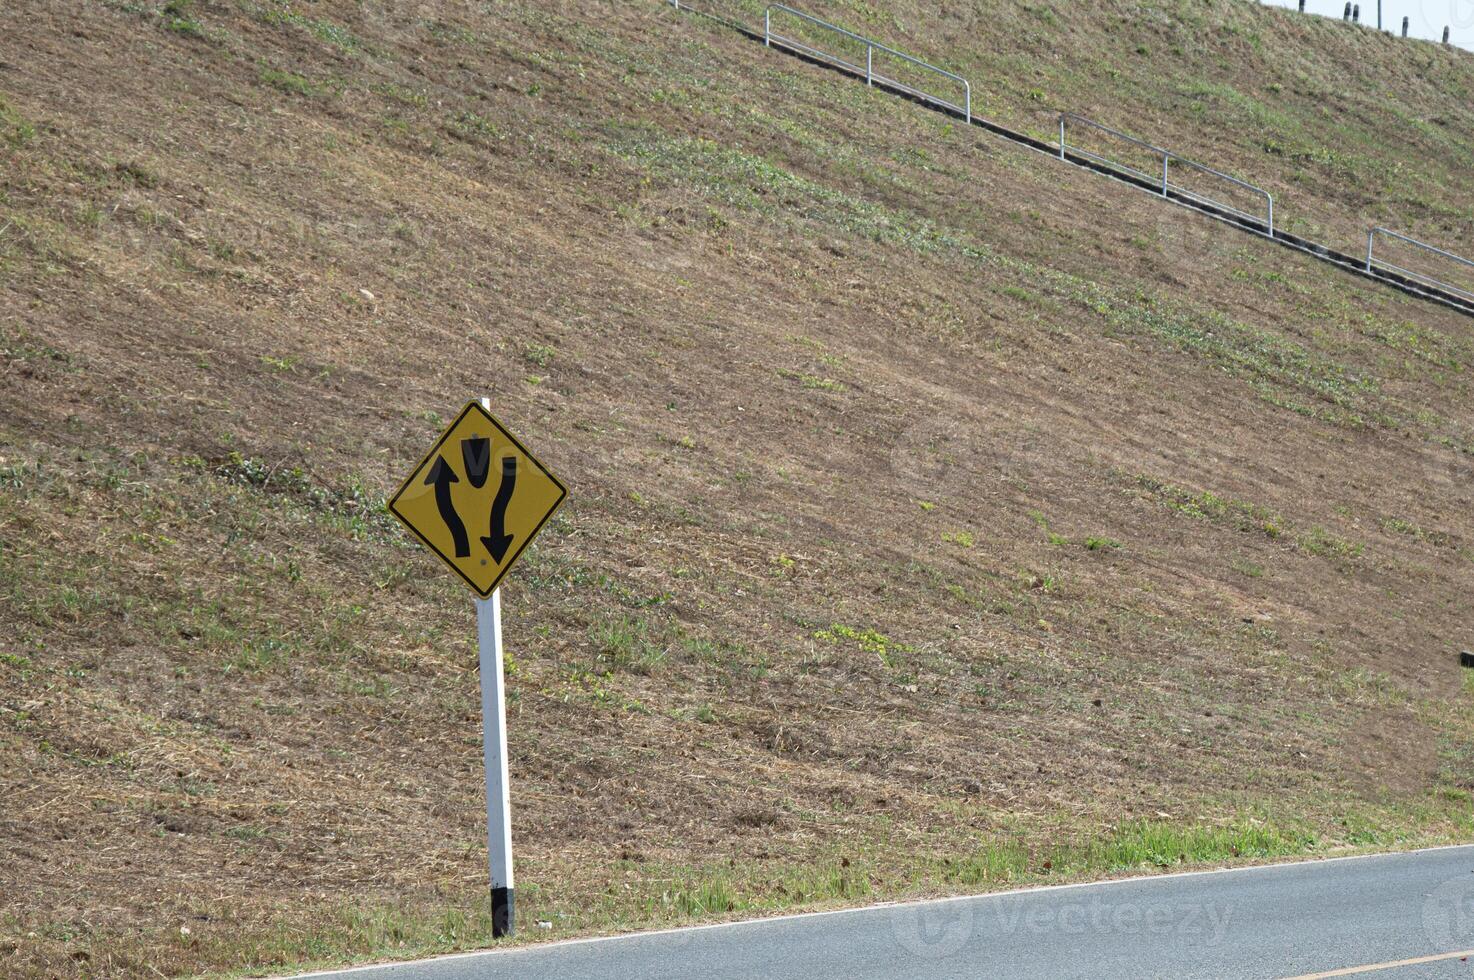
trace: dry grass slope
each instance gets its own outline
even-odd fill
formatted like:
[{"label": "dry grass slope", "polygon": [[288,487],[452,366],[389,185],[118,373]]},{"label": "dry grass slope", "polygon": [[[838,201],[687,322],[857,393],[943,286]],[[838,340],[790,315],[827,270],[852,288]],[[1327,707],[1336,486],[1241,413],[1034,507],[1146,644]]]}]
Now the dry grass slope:
[{"label": "dry grass slope", "polygon": [[[486,944],[477,679],[468,598],[383,513],[383,497],[454,409],[483,392],[574,491],[505,592],[520,911],[556,936],[761,911],[1299,853],[1460,839],[1474,834],[1474,697],[1453,656],[1467,646],[1474,553],[1474,330],[1467,319],[1358,281],[786,59],[657,3],[28,0],[0,7],[0,965],[6,976],[144,976],[267,970]],[[1099,6],[1008,4],[994,21],[969,21],[956,4],[827,4],[828,12],[989,79],[988,112],[1038,126],[1055,101],[1119,122],[1149,106],[1143,128],[1284,187],[1288,212],[1335,234],[1372,212],[1441,241],[1467,235],[1469,60],[1235,3]],[[1348,83],[1375,74],[1380,98]]]},{"label": "dry grass slope", "polygon": [[[1455,48],[1394,38],[1367,27],[1237,0],[1174,0],[1149,7],[1114,0],[1087,5],[1014,3],[988,8],[923,0],[810,0],[797,6],[923,56],[974,81],[976,111],[1048,140],[1056,138],[1058,110],[1077,112],[1243,177],[1271,191],[1282,205],[1285,227],[1355,253],[1373,222],[1474,251],[1474,151],[1464,136],[1474,121],[1474,55]],[[763,0],[705,0],[707,8],[744,23],[761,25]],[[834,37],[779,14],[775,22],[782,31],[836,47]],[[1121,155],[1129,149],[1102,139],[1100,147]]]}]

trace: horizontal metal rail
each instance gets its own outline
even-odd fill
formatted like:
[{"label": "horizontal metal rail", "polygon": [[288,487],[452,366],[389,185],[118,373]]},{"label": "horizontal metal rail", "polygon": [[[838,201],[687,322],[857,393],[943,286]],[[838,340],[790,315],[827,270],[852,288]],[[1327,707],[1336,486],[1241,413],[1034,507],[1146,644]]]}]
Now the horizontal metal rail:
[{"label": "horizontal metal rail", "polygon": [[[1163,197],[1170,197],[1174,193],[1223,209],[1251,222],[1263,224],[1267,237],[1274,237],[1274,199],[1270,192],[1233,176],[1074,113],[1062,113],[1059,118],[1059,138],[1058,149],[1060,160],[1066,160],[1069,151],[1120,171],[1157,184]],[[1160,173],[1148,173],[1117,160],[1099,154],[1079,146],[1071,146],[1068,142],[1067,125],[1073,123],[1095,130],[1145,150],[1161,158]],[[1251,213],[1182,185],[1170,182],[1172,162],[1220,179],[1265,199],[1266,211],[1263,215]]]},{"label": "horizontal metal rail", "polygon": [[[883,44],[783,4],[771,4],[764,12],[764,42],[770,47],[775,43],[831,63],[851,71],[865,79],[867,84],[872,86],[878,82],[910,93],[956,112],[972,124],[972,103],[970,82],[961,76],[945,70]],[[774,33],[772,29],[772,17],[775,12],[786,14],[864,45],[866,50],[865,65],[859,65],[795,39]],[[963,88],[964,99],[961,105],[949,101],[878,73],[875,69],[875,54],[878,51],[959,84]]]},{"label": "horizontal metal rail", "polygon": [[[660,0],[676,9],[709,18],[771,48],[777,48],[801,60],[858,79],[865,79],[912,101],[954,116],[967,116],[971,124],[1014,143],[1146,191],[1251,234],[1270,237],[1275,243],[1311,256],[1344,271],[1474,317],[1474,293],[1376,259],[1371,254],[1372,241],[1366,254],[1351,254],[1277,228],[1274,223],[1274,198],[1262,189],[1081,117],[1066,114],[1061,120],[1061,137],[1058,145],[970,114],[970,86],[963,85],[969,96],[963,108],[906,85],[872,74],[845,60],[771,33],[730,19],[709,9],[713,0]],[[1067,146],[1066,121],[1071,118],[1164,157],[1165,174],[1151,174],[1084,149]],[[1170,183],[1170,165],[1174,160],[1265,196],[1267,208],[1265,217],[1258,217]],[[1474,263],[1421,242],[1410,243],[1468,266]],[[868,47],[870,58],[876,48],[888,53],[901,54],[841,29],[836,29],[843,35],[857,38]],[[1378,233],[1405,238],[1381,228],[1373,229],[1371,239]],[[926,65],[948,78],[961,78]]]},{"label": "horizontal metal rail", "polygon": [[[1059,118],[1059,155],[1061,160],[1065,160],[1067,148],[1103,164],[1115,167],[1147,180],[1159,179],[1165,196],[1167,185],[1167,175],[1165,161],[1170,155],[1169,151],[1073,113],[1062,113]],[[1081,147],[1068,145],[1066,127],[1069,120],[1100,131],[1127,143],[1134,145],[1164,158],[1164,167],[1160,175],[1154,175],[1092,152]]]},{"label": "horizontal metal rail", "polygon": [[1474,291],[1442,281],[1425,273],[1404,268],[1374,256],[1376,236],[1380,234],[1473,269],[1474,261],[1391,230],[1374,226],[1368,233],[1365,271],[1372,273],[1378,268],[1387,269],[1459,295],[1474,301]]}]

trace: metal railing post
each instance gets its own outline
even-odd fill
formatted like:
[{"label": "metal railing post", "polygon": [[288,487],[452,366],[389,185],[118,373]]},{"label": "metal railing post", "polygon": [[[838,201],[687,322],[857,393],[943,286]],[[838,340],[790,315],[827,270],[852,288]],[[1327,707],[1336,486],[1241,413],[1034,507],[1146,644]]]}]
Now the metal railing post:
[{"label": "metal railing post", "polygon": [[1206,195],[1185,184],[1176,189],[1176,199],[1190,206],[1206,204],[1234,215],[1237,220],[1263,226],[1263,232],[1257,226],[1251,230],[1274,237],[1275,220],[1273,195],[1265,189],[1202,164],[1175,154],[1170,150],[1136,138],[1074,113],[1065,112],[1060,114],[1060,136],[1059,157],[1067,161],[1068,124],[1074,122],[1161,157],[1160,173],[1155,174],[1080,146],[1072,147],[1077,155],[1101,164],[1115,173],[1125,175],[1145,189],[1166,199],[1172,200],[1174,192],[1171,182],[1171,164],[1174,159],[1182,167],[1210,175],[1263,198],[1266,203],[1266,211],[1262,214],[1248,212],[1226,202]]},{"label": "metal railing post", "polygon": [[1374,226],[1368,231],[1367,272],[1377,271],[1397,273],[1427,285],[1456,294],[1463,299],[1474,301],[1474,289],[1437,279],[1433,275],[1397,265],[1385,258],[1378,260],[1374,258],[1374,238],[1379,234],[1430,254],[1435,255],[1470,269],[1474,269],[1474,259],[1470,259],[1380,226]]},{"label": "metal railing post", "polygon": [[[764,10],[764,43],[768,47],[778,46],[825,61],[859,77],[863,75],[868,86],[873,87],[878,84],[892,87],[963,117],[971,125],[973,118],[971,107],[971,85],[967,79],[883,44],[782,3],[771,3]],[[864,45],[866,49],[866,59],[863,65],[813,46],[797,39],[774,33],[772,27],[772,15],[775,11],[793,17]],[[874,62],[877,49],[883,54],[910,64],[958,84],[964,90],[964,99],[960,105],[877,72]]]}]

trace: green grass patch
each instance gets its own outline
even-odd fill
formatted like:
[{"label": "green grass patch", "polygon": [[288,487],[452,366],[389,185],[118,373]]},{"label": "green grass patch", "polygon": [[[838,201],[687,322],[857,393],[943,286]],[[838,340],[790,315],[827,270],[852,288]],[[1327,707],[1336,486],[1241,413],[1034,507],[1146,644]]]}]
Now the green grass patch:
[{"label": "green grass patch", "polygon": [[482,143],[500,141],[506,138],[506,133],[490,119],[470,111],[462,111],[451,116],[446,124],[447,130],[458,139],[470,143]]},{"label": "green grass patch", "polygon": [[304,76],[292,72],[263,67],[259,73],[259,80],[269,86],[285,93],[305,97],[312,97],[320,93],[319,87]]},{"label": "green grass patch", "polygon": [[829,378],[803,372],[786,369],[779,369],[777,373],[781,377],[799,382],[802,387],[809,390],[815,390],[833,393],[843,393],[847,388],[842,382]]},{"label": "green grass patch", "polygon": [[31,142],[36,136],[36,127],[23,117],[2,98],[0,98],[0,139],[13,148],[19,149]]},{"label": "green grass patch", "polygon": [[828,627],[817,631],[813,635],[814,639],[837,645],[853,645],[866,652],[876,654],[886,666],[892,666],[896,655],[912,652],[913,647],[895,640],[871,628],[855,628],[842,623],[835,623]]},{"label": "green grass patch", "polygon": [[42,341],[24,327],[0,324],[0,361],[42,363],[53,366],[70,369],[74,367],[73,357],[68,353]]},{"label": "green grass patch", "polygon": [[640,165],[669,183],[693,185],[710,197],[732,207],[787,221],[814,222],[834,226],[870,240],[923,252],[948,250],[947,238],[929,221],[875,204],[865,198],[834,189],[795,174],[768,158],[711,140],[669,134],[650,126],[626,126],[617,133],[609,148],[617,156]]},{"label": "green grass patch", "polygon": [[944,858],[936,876],[948,884],[968,887],[991,886],[995,887],[1011,885],[1028,879],[1032,862],[1028,850],[1016,842],[1007,841],[988,844],[955,858]]},{"label": "green grass patch", "polygon": [[356,477],[339,486],[332,486],[319,481],[301,467],[283,462],[274,463],[232,452],[212,463],[196,459],[182,461],[190,468],[206,469],[216,477],[227,482],[253,488],[269,494],[286,496],[312,510],[328,515],[354,538],[374,537],[380,539],[392,538],[400,527],[387,510],[386,497]]},{"label": "green grass patch", "polygon": [[1421,542],[1432,544],[1441,547],[1448,547],[1453,545],[1454,541],[1452,537],[1446,533],[1439,531],[1426,529],[1409,520],[1398,518],[1384,518],[1380,523],[1381,528],[1388,533],[1405,536]]},{"label": "green grass patch", "polygon": [[545,368],[549,366],[557,354],[556,348],[551,345],[533,342],[524,347],[523,356],[528,362],[540,368]]},{"label": "green grass patch", "polygon": [[1167,507],[1186,516],[1232,527],[1242,531],[1259,533],[1271,539],[1280,538],[1285,524],[1284,519],[1271,510],[1252,503],[1218,495],[1210,491],[1194,491],[1145,475],[1139,475],[1136,479],[1138,486]]},{"label": "green grass patch", "polygon": [[203,26],[190,15],[194,0],[169,0],[160,11],[165,28],[171,32],[188,37],[202,38],[206,35]]},{"label": "green grass patch", "polygon": [[1359,558],[1365,551],[1365,544],[1341,538],[1318,526],[1314,526],[1297,536],[1296,545],[1307,554],[1315,556],[1349,560]]},{"label": "green grass patch", "polygon": [[[1373,399],[1380,389],[1377,381],[1275,333],[1233,320],[1215,311],[1195,311],[1190,316],[1148,297],[1130,304],[1089,289],[1081,298],[1106,321],[1112,331],[1155,336],[1184,352],[1203,357],[1236,376],[1263,384],[1303,391],[1331,407],[1298,406],[1304,412],[1340,424],[1362,428],[1383,421],[1374,410]],[[1281,398],[1284,407],[1290,407],[1290,401]]]},{"label": "green grass patch", "polygon": [[626,616],[622,616],[594,625],[590,631],[590,638],[601,660],[613,669],[639,674],[654,674],[669,661],[669,646],[661,632],[644,619]]},{"label": "green grass patch", "polygon": [[261,673],[286,664],[295,651],[295,646],[291,642],[274,636],[260,636],[247,639],[240,649],[226,664],[226,669],[254,673]]},{"label": "green grass patch", "polygon": [[259,17],[265,24],[284,25],[297,28],[317,39],[346,52],[357,52],[365,49],[365,44],[346,28],[334,22],[319,18],[309,17],[298,11],[290,0],[270,0],[267,7]]},{"label": "green grass patch", "polygon": [[1052,868],[1062,872],[1088,875],[1224,861],[1243,858],[1257,859],[1279,857],[1303,853],[1317,846],[1315,833],[1280,828],[1260,823],[1243,823],[1226,826],[1182,825],[1161,821],[1133,821],[1118,828],[1108,837],[1094,842],[1068,847],[1056,852]]}]

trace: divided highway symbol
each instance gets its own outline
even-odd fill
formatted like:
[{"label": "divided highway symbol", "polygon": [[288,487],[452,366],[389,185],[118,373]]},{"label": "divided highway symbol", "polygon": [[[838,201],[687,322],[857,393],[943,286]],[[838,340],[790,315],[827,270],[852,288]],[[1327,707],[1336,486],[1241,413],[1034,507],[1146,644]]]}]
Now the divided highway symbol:
[{"label": "divided highway symbol", "polygon": [[[389,509],[414,535],[458,574],[480,598],[487,599],[566,497],[566,487],[478,402],[470,402],[446,430],[389,502]],[[486,528],[484,536],[467,528]]]}]

